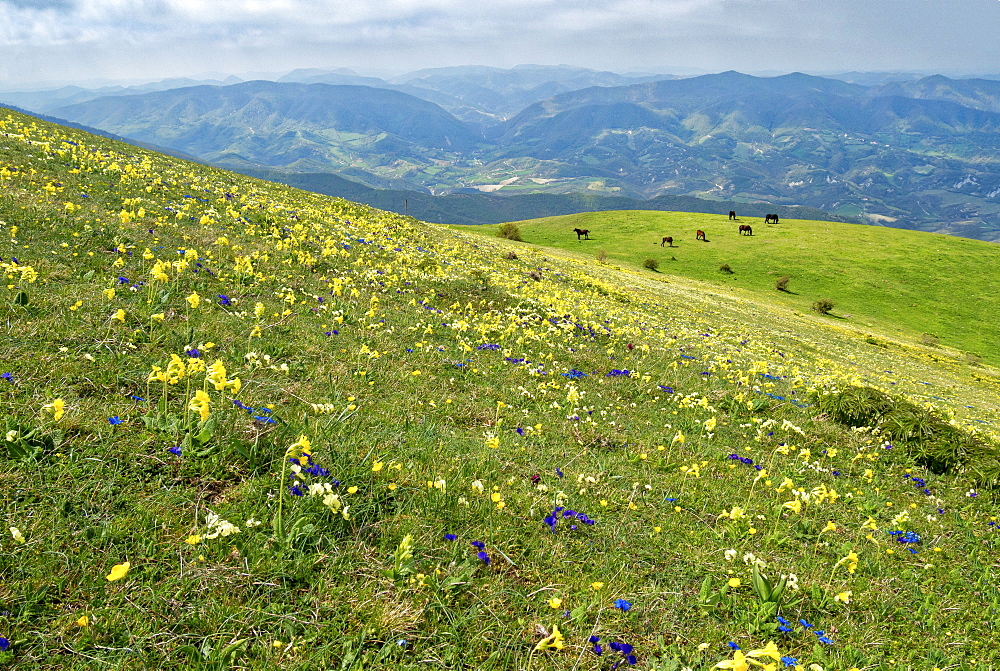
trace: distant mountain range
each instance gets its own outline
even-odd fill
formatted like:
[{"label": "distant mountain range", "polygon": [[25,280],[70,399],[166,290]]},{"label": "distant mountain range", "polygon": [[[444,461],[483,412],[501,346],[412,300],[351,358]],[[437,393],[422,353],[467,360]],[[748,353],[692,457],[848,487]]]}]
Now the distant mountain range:
[{"label": "distant mountain range", "polygon": [[[849,74],[837,79],[797,74],[759,78],[734,72],[685,78],[596,72],[577,68],[532,66],[505,70],[469,67],[422,71],[389,81],[341,71],[296,70],[277,82],[255,81],[103,96],[61,105],[56,100],[38,111],[243,171],[286,176],[286,183],[325,182],[318,174],[335,174],[373,189],[421,191],[427,194],[491,194],[489,200],[464,199],[465,205],[524,194],[579,194],[639,201],[670,195],[772,207],[799,205],[873,223],[1000,241],[1000,80]],[[25,101],[0,93],[0,99],[33,110]],[[575,208],[587,200],[575,195]]]}]

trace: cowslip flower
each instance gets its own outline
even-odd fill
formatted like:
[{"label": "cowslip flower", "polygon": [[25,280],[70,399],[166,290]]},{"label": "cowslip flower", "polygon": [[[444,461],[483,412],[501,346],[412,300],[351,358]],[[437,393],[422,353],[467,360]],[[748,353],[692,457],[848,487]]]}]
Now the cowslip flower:
[{"label": "cowslip flower", "polygon": [[124,577],[129,572],[131,565],[127,560],[126,562],[119,564],[113,566],[111,572],[105,577],[109,582],[118,580]]},{"label": "cowslip flower", "polygon": [[90,621],[88,615],[82,615],[76,622],[76,624],[81,627],[85,627],[89,625]]},{"label": "cowslip flower", "polygon": [[802,506],[801,500],[797,499],[793,499],[782,504],[782,507],[786,508],[792,511],[797,514],[801,514]]},{"label": "cowslip flower", "polygon": [[197,292],[193,292],[193,293],[187,296],[185,300],[186,300],[192,309],[197,308],[201,300],[199,295]]},{"label": "cowslip flower", "polygon": [[189,405],[190,409],[199,413],[202,421],[206,421],[210,414],[210,397],[205,391],[200,389],[195,392],[194,397],[190,400]]},{"label": "cowslip flower", "polygon": [[554,609],[558,609],[562,606],[563,602],[562,598],[553,597],[548,600],[548,604],[550,608]]},{"label": "cowslip flower", "polygon": [[42,406],[42,410],[46,410],[52,412],[54,421],[58,421],[63,417],[65,410],[65,403],[62,398],[57,398],[50,403]]},{"label": "cowslip flower", "polygon": [[536,651],[548,649],[562,650],[564,646],[564,638],[557,626],[554,625],[551,634],[543,639],[535,646],[534,650]]},{"label": "cowslip flower", "polygon": [[852,592],[851,590],[847,590],[839,593],[834,597],[834,601],[841,603],[846,605],[850,603]]}]

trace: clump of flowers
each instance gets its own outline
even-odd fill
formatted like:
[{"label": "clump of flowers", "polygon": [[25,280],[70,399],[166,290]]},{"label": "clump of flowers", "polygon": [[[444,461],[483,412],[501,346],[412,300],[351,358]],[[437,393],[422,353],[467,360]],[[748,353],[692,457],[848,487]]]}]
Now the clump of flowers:
[{"label": "clump of flowers", "polygon": [[579,527],[571,520],[575,520],[585,525],[591,526],[595,524],[595,521],[582,512],[566,509],[562,506],[556,506],[551,515],[544,518],[544,523],[549,526],[552,533],[556,532],[558,523],[560,519],[568,520],[570,530],[575,530]]}]

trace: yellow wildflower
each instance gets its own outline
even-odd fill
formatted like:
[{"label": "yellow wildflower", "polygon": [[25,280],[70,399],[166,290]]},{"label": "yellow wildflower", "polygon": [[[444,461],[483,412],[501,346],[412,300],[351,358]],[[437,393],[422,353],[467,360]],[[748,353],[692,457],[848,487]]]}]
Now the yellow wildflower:
[{"label": "yellow wildflower", "polygon": [[126,561],[125,563],[119,564],[113,566],[111,572],[105,577],[109,582],[118,580],[124,577],[129,570],[131,566],[130,562]]},{"label": "yellow wildflower", "polygon": [[194,411],[199,412],[202,421],[206,421],[210,414],[210,396],[204,391],[199,389],[195,392],[195,396],[189,401],[189,408]]},{"label": "yellow wildflower", "polygon": [[44,405],[42,409],[50,411],[53,413],[53,419],[56,421],[60,420],[63,416],[65,411],[65,402],[60,398],[48,404]]}]

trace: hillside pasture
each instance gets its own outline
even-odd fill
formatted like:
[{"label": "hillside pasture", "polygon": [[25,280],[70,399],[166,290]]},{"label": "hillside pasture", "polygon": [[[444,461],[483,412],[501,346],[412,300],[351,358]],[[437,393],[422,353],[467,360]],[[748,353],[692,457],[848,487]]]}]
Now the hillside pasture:
[{"label": "hillside pasture", "polygon": [[[1000,245],[964,238],[907,230],[824,221],[781,219],[780,224],[764,224],[761,218],[742,217],[733,223],[724,215],[677,212],[623,211],[579,214],[516,222],[526,242],[544,247],[561,249],[592,258],[603,249],[612,263],[639,269],[647,258],[659,259],[661,273],[705,281],[751,299],[776,303],[805,312],[816,299],[830,298],[838,304],[830,317],[858,327],[869,327],[890,336],[937,342],[995,363],[1000,360],[1000,307]],[[592,240],[578,243],[573,234],[573,228],[589,228]],[[775,281],[786,274],[791,277],[787,292],[775,292]],[[739,224],[752,225],[754,236],[739,236]],[[675,248],[659,248],[663,236],[673,236]],[[694,240],[697,229],[705,230],[709,244]],[[470,229],[491,235],[495,226]],[[728,264],[733,274],[718,272],[721,264]]]},{"label": "hillside pasture", "polygon": [[[1000,385],[995,369],[904,338],[872,342],[852,326],[715,284],[596,262],[591,251],[612,238],[597,224],[584,254],[458,231],[174,159],[3,111],[0,121],[0,422],[0,665],[14,669],[299,669],[694,670],[762,668],[835,671],[997,667],[995,639],[1000,597],[995,566]],[[700,219],[710,238],[701,248],[722,244],[721,230]],[[660,252],[648,239],[642,258]],[[696,244],[676,234],[682,252]]]}]

